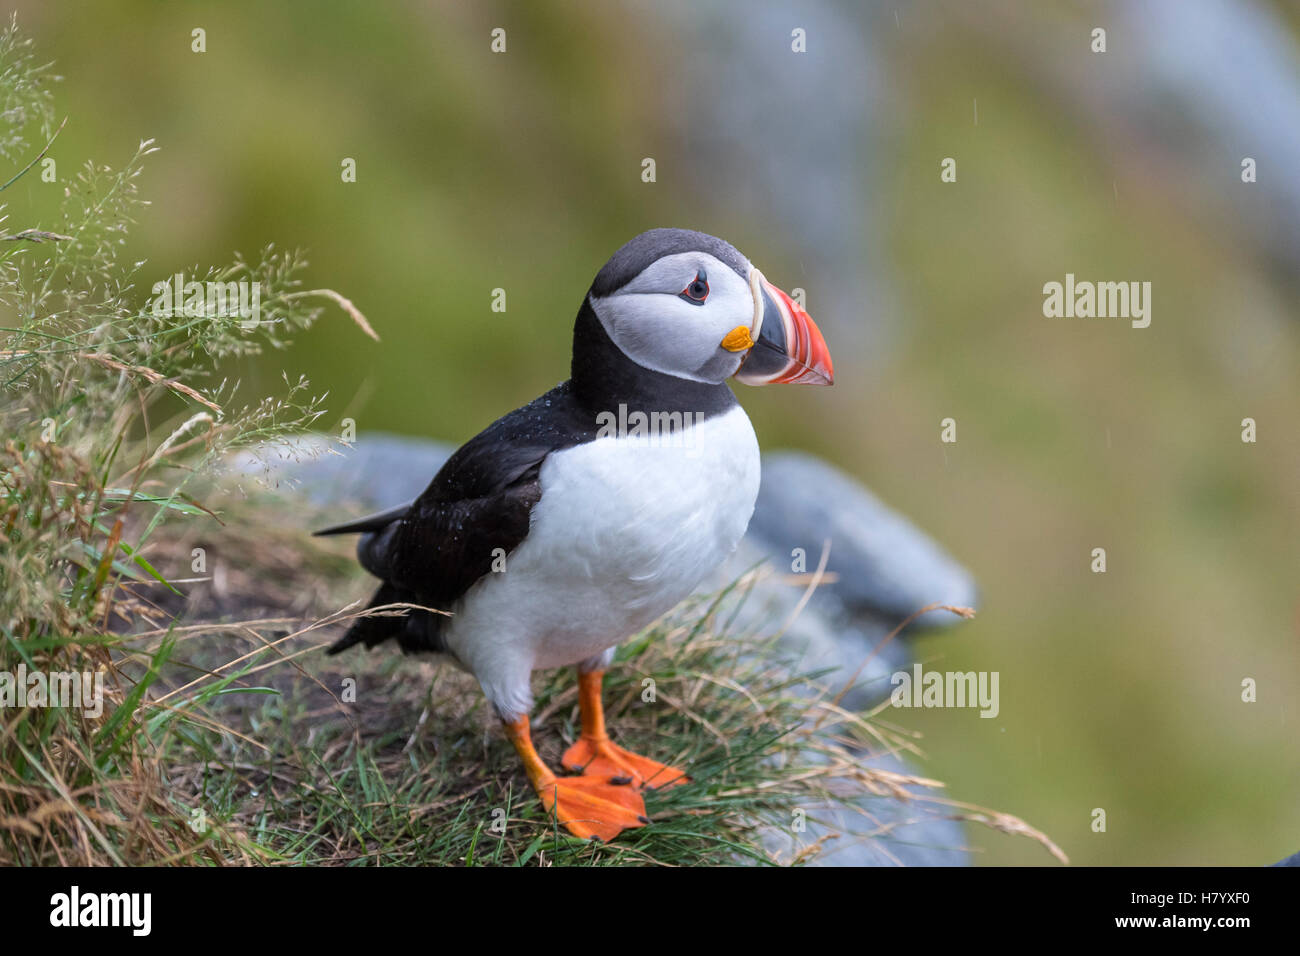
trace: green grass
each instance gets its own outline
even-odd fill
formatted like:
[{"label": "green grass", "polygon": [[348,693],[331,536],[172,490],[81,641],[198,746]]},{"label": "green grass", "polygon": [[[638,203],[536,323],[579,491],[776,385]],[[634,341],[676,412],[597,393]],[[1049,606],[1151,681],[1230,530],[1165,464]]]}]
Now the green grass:
[{"label": "green grass", "polygon": [[[110,686],[106,708],[97,718],[67,707],[17,707],[0,712],[0,862],[131,862],[188,858],[196,851],[192,832],[174,815],[163,772],[153,756],[154,736],[183,713],[146,713],[148,681],[166,664],[172,645],[160,643],[139,683],[124,682],[115,633],[133,624],[133,610],[116,599],[122,582],[144,583],[176,593],[145,555],[153,534],[170,518],[192,518],[205,512],[186,491],[191,480],[235,449],[306,429],[319,415],[319,399],[308,397],[306,381],[288,382],[280,395],[251,399],[218,373],[221,361],[282,345],[321,314],[310,302],[332,293],[300,289],[301,256],[269,249],[254,261],[238,257],[228,267],[187,270],[191,279],[260,281],[264,322],[253,332],[211,306],[196,314],[159,315],[139,286],[144,264],[124,257],[124,238],[145,207],[137,182],[153,144],[144,141],[118,169],[90,161],[61,181],[62,207],[45,221],[25,205],[0,207],[0,436],[0,671],[101,673]],[[0,99],[5,104],[0,156],[12,171],[1,177],[0,198],[31,195],[13,187],[28,184],[64,126],[55,120],[51,73],[12,24],[0,32]]]}]

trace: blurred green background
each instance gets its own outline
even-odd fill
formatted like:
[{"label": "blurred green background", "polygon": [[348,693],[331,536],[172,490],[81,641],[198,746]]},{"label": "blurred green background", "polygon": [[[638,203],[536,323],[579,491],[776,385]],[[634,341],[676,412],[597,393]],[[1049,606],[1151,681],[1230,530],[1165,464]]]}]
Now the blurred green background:
[{"label": "blurred green background", "polygon": [[[834,390],[742,390],[764,447],[803,447],[846,469],[941,542],[977,576],[984,600],[977,620],[917,641],[926,666],[1001,672],[1001,714],[993,721],[962,710],[894,712],[891,719],[924,732],[925,774],[948,781],[952,797],[1022,815],[1083,864],[1264,864],[1300,849],[1300,652],[1300,315],[1300,64],[1298,8],[1282,3],[986,4],[253,3],[57,3],[17,2],[20,25],[64,78],[56,98],[69,123],[52,152],[65,178],[86,158],[120,166],[146,136],[163,148],[147,165],[142,192],[155,203],[130,239],[151,280],[275,243],[309,249],[309,285],[338,288],[365,312],[384,340],[374,344],[335,310],[289,350],[237,368],[250,395],[277,389],[281,368],[331,392],[326,423],[459,441],[566,377],[572,319],[593,274],[619,244],[652,225],[690,226],[728,238],[782,288],[801,287],[836,356]],[[1041,287],[1069,272],[1081,279],[1152,282],[1152,325],[1139,331],[1122,320],[1044,318]],[[971,829],[977,863],[1045,863],[1036,844]],[[52,187],[29,175],[9,193],[10,214],[50,208]],[[1243,156],[1258,160],[1259,182],[1240,182]],[[1092,548],[1107,549],[1108,573],[1089,572]],[[958,182],[940,182],[942,158],[957,159]],[[943,418],[957,420],[957,444],[939,442]],[[1258,421],[1258,443],[1239,440],[1244,417]],[[1258,703],[1241,702],[1242,679],[1258,681]],[[357,182],[340,181],[343,158],[357,160]],[[1090,50],[1095,26],[1107,29],[1107,52]],[[506,53],[489,50],[494,27],[506,29]],[[1107,810],[1107,833],[1089,829],[1096,807]],[[489,310],[496,287],[507,290],[507,312]],[[206,30],[206,53],[191,52],[192,29]],[[642,182],[642,158],[656,159],[656,182]],[[794,28],[806,30],[807,53],[791,51]]]}]

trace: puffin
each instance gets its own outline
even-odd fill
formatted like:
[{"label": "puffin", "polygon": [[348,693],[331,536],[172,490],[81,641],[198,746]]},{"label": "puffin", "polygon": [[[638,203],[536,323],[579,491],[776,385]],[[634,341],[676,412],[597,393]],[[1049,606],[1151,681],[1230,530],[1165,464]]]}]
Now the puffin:
[{"label": "puffin", "polygon": [[[760,482],[760,451],[752,424],[728,384],[832,384],[833,368],[827,345],[807,311],[727,242],[698,231],[662,227],[642,233],[621,246],[595,275],[574,322],[570,378],[493,423],[450,455],[421,496],[392,509],[315,532],[318,536],[358,533],[357,560],[381,582],[367,608],[398,604],[417,607],[404,614],[359,616],[327,653],[394,642],[404,652],[440,655],[478,679],[549,818],[579,838],[605,841],[648,822],[642,791],[688,782],[685,772],[623,748],[610,739],[604,719],[600,686],[618,646],[679,604],[738,546],[753,513]],[[531,741],[532,671],[576,665],[582,733],[560,761],[572,775],[557,775],[539,756]]]}]

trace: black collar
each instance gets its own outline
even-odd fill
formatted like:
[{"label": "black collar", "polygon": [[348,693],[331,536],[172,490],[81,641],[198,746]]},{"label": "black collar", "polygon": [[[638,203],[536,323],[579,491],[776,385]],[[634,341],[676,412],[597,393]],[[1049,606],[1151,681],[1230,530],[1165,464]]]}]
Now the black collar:
[{"label": "black collar", "polygon": [[590,412],[617,411],[620,404],[627,405],[628,411],[661,412],[699,412],[709,417],[726,412],[738,403],[728,385],[702,383],[654,371],[638,364],[625,355],[609,337],[591,305],[589,298],[584,298],[574,329],[571,381],[575,398]]}]

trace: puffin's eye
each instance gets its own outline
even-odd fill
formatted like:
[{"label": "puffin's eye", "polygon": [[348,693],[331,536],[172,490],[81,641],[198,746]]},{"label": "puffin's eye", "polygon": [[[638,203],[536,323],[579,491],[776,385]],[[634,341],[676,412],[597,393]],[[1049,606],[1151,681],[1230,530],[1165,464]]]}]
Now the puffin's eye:
[{"label": "puffin's eye", "polygon": [[705,272],[700,270],[694,280],[678,296],[695,305],[703,305],[709,293],[709,287]]}]

